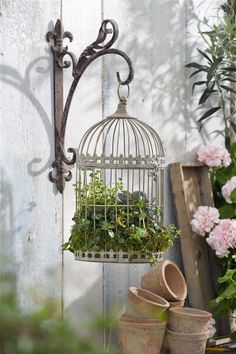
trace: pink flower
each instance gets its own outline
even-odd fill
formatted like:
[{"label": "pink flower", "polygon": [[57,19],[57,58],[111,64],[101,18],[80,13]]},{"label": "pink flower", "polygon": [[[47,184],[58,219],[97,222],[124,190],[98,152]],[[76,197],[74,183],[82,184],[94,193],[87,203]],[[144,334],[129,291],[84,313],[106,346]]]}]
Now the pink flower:
[{"label": "pink flower", "polygon": [[200,206],[196,211],[193,216],[193,218],[190,223],[194,232],[195,232],[202,236],[205,236],[205,234],[210,232],[211,231],[215,224],[219,223],[219,213],[217,209],[212,207],[204,206]]},{"label": "pink flower", "polygon": [[222,188],[222,194],[227,203],[232,204],[232,202],[230,198],[232,192],[236,187],[236,178],[235,176],[231,178]]},{"label": "pink flower", "polygon": [[231,162],[231,158],[229,153],[226,148],[219,147],[219,146],[210,145],[208,146],[201,146],[197,152],[198,160],[199,161],[205,164],[210,167],[227,166],[229,166]]},{"label": "pink flower", "polygon": [[219,225],[216,226],[213,231],[210,232],[209,236],[206,240],[207,242],[210,246],[216,253],[216,254],[219,258],[228,257],[228,256],[230,252],[230,248],[234,248],[236,245],[236,220],[226,219],[222,219],[224,220],[220,220]]}]

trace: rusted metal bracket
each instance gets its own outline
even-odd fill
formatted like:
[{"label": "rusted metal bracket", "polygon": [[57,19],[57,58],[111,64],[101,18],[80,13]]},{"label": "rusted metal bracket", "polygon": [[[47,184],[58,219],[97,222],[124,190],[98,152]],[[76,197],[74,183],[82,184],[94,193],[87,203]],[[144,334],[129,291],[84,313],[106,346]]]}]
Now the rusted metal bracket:
[{"label": "rusted metal bracket", "polygon": [[[68,46],[63,47],[63,39],[68,38],[70,42],[74,39],[70,32],[64,30],[61,20],[57,20],[54,30],[47,33],[46,38],[48,42],[52,43],[51,48],[53,54],[54,74],[54,108],[55,140],[55,159],[51,166],[56,169],[55,173],[49,172],[49,178],[51,182],[56,183],[58,191],[62,194],[65,187],[65,182],[70,181],[72,177],[71,171],[68,169],[68,165],[74,165],[76,160],[76,152],[72,147],[66,150],[72,154],[71,160],[65,156],[64,145],[66,126],[71,102],[76,88],[79,81],[89,64],[99,57],[108,54],[116,54],[124,58],[128,65],[129,71],[127,79],[122,82],[119,72],[117,72],[117,79],[120,85],[127,85],[132,81],[134,74],[131,61],[125,52],[115,49],[111,49],[111,47],[117,39],[119,32],[117,23],[114,20],[106,19],[102,23],[96,40],[83,51],[78,60],[74,54],[68,50]],[[73,80],[70,87],[69,92],[64,105],[63,100],[63,69],[72,66],[72,72]],[[105,42],[108,35],[112,35],[110,39],[106,44]],[[69,60],[64,60],[65,55],[69,57]]]}]

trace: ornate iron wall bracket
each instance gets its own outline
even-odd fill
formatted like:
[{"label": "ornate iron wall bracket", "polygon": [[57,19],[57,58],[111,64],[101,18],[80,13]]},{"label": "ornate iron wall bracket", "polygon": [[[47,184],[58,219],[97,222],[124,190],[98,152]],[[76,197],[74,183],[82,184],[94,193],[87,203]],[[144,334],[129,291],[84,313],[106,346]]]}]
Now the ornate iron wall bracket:
[{"label": "ornate iron wall bracket", "polygon": [[[53,54],[54,74],[54,108],[55,140],[55,159],[52,164],[52,167],[56,169],[55,174],[51,171],[49,174],[50,181],[56,183],[58,190],[62,193],[65,187],[65,182],[71,180],[72,176],[71,171],[68,170],[68,165],[74,165],[76,158],[76,154],[74,148],[69,148],[67,151],[72,154],[71,160],[65,156],[64,145],[66,126],[71,103],[75,90],[79,81],[89,64],[99,57],[108,54],[116,54],[124,58],[128,65],[129,71],[127,79],[123,81],[121,80],[119,72],[117,72],[117,80],[122,85],[128,85],[132,80],[134,75],[131,61],[127,54],[117,49],[111,49],[111,47],[117,39],[119,33],[116,21],[109,19],[103,21],[99,31],[97,39],[83,51],[78,60],[74,54],[68,51],[68,46],[63,47],[63,39],[68,38],[70,42],[74,39],[70,32],[64,31],[61,21],[57,20],[54,30],[47,33],[46,37],[47,41],[52,43],[51,48]],[[63,69],[69,67],[72,66],[72,73],[73,79],[64,107],[63,98]],[[106,44],[105,42],[108,35],[112,35],[110,39]],[[69,60],[65,60],[65,56],[69,56]],[[112,28],[107,28],[109,24]]]}]

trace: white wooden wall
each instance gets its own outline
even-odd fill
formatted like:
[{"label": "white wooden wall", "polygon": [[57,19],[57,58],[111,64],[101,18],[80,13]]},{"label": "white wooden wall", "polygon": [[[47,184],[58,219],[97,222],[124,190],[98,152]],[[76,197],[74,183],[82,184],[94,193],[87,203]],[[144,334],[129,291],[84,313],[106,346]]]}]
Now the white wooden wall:
[{"label": "white wooden wall", "polygon": [[[200,135],[195,122],[200,113],[191,95],[191,83],[188,79],[189,74],[184,65],[196,57],[196,44],[199,40],[197,33],[197,20],[206,16],[212,16],[222,1],[216,0],[65,0],[0,0],[0,171],[0,253],[14,261],[18,277],[17,284],[22,302],[26,307],[32,304],[31,288],[39,297],[52,296],[58,299],[66,314],[76,326],[89,318],[88,309],[92,304],[97,312],[107,312],[113,304],[121,305],[125,302],[128,285],[138,286],[140,276],[148,266],[124,265],[106,265],[75,262],[71,253],[60,254],[60,244],[68,238],[74,210],[74,200],[73,181],[67,184],[63,197],[56,191],[55,187],[48,179],[50,165],[54,158],[53,125],[52,56],[45,38],[46,32],[52,29],[57,18],[62,18],[65,29],[73,33],[74,39],[69,48],[78,56],[84,48],[95,40],[102,19],[113,18],[118,22],[120,31],[119,39],[115,45],[128,53],[133,62],[135,77],[131,85],[131,96],[129,100],[129,111],[153,126],[159,133],[164,143],[168,162],[192,160],[194,148],[203,140],[207,140],[212,129],[211,123]],[[66,146],[77,146],[82,134],[88,127],[116,109],[117,100],[116,93],[117,85],[115,72],[119,69],[123,78],[127,72],[126,64],[119,58],[108,56],[93,63],[82,78],[72,104],[66,135]],[[174,222],[174,216],[167,169],[165,192],[165,222]],[[65,94],[70,84],[71,72],[69,68],[65,72]],[[177,247],[169,252],[168,257],[175,259],[181,264]],[[48,275],[48,270],[52,271],[55,276]],[[216,139],[213,133],[209,139]]]}]

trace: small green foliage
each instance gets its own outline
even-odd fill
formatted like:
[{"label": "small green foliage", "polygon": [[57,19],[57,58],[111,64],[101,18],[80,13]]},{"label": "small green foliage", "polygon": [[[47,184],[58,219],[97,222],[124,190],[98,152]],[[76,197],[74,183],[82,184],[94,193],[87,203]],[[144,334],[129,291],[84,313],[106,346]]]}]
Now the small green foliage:
[{"label": "small green foliage", "polygon": [[235,14],[236,0],[229,0],[220,7],[224,11],[218,12],[222,15],[217,17],[217,22],[207,31],[198,30],[205,43],[205,47],[201,50],[197,49],[200,54],[200,63],[196,62],[192,62],[186,65],[187,68],[192,68],[193,72],[190,77],[199,75],[199,79],[193,83],[193,93],[197,86],[203,90],[199,100],[199,105],[205,105],[212,96],[217,103],[212,107],[208,106],[199,119],[200,127],[209,119],[221,116],[224,123],[224,134],[227,148],[229,146],[230,134],[230,129],[236,133],[236,126],[234,121],[234,117],[236,112],[235,98],[236,92],[235,86],[236,80],[236,27]]},{"label": "small green foliage", "polygon": [[48,301],[41,306],[43,307],[32,313],[28,313],[20,308],[17,298],[15,288],[14,275],[5,273],[0,275],[0,349],[1,354],[92,354],[114,354],[114,351],[103,349],[93,336],[99,330],[106,328],[110,329],[114,328],[115,322],[107,320],[100,323],[96,320],[91,328],[91,332],[89,337],[76,335],[68,322],[57,315],[57,307],[53,301]]},{"label": "small green foliage", "polygon": [[152,260],[152,253],[160,251],[163,252],[173,245],[173,241],[180,233],[173,224],[165,226],[160,222],[161,210],[150,202],[147,198],[145,193],[138,191],[130,192],[123,189],[123,183],[120,178],[114,187],[106,186],[104,180],[102,179],[100,170],[98,170],[90,175],[90,182],[81,186],[76,184],[77,205],[77,209],[73,219],[75,224],[72,226],[70,239],[62,247],[63,250],[69,250],[72,252],[79,250],[86,251],[98,251],[107,250],[130,252],[132,255],[139,251]]},{"label": "small green foliage", "polygon": [[[210,303],[214,310],[214,315],[217,319],[224,315],[229,315],[232,311],[236,309],[236,255],[234,255],[234,250],[233,248],[228,256],[229,257],[217,258],[217,261],[220,266],[222,276],[218,278],[217,295],[216,299],[212,300]],[[232,177],[236,176],[236,144],[235,142],[230,145],[231,163],[228,167],[217,167],[211,168],[212,187],[215,207],[219,210],[220,219],[236,219],[236,189],[233,190],[230,196],[232,203],[228,204],[222,194],[222,188]]]},{"label": "small green foliage", "polygon": [[[211,301],[210,304],[214,309],[214,314],[216,318],[220,318],[222,315],[226,314],[230,314],[232,310],[236,308],[236,268],[232,269],[228,268],[225,273],[222,277],[218,278],[218,287],[217,291],[218,295],[217,298]],[[227,261],[232,263],[231,266],[235,266],[235,262],[231,259]]]}]

